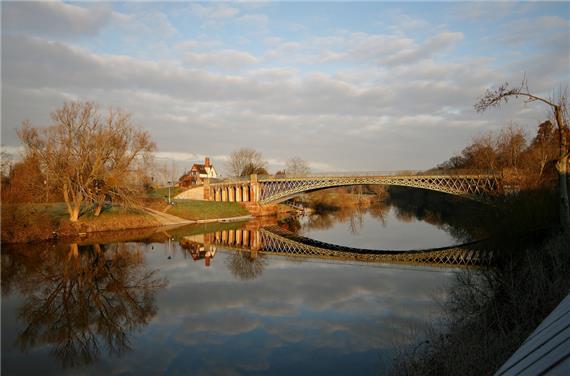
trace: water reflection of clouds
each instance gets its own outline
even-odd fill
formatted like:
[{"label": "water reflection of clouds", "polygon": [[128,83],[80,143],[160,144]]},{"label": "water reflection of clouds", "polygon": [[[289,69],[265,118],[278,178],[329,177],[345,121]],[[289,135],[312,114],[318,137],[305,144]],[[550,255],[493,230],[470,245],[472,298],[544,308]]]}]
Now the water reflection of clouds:
[{"label": "water reflection of clouds", "polygon": [[[181,347],[192,347],[193,351],[204,354],[216,353],[224,348],[235,352],[235,347],[252,349],[247,354],[248,361],[238,366],[225,359],[219,359],[220,370],[244,370],[251,366],[264,364],[276,368],[275,353],[287,348],[291,357],[297,356],[300,363],[318,360],[296,353],[302,349],[311,353],[324,349],[343,356],[391,348],[400,337],[405,337],[410,327],[418,326],[437,311],[431,296],[450,280],[451,272],[434,272],[430,269],[416,270],[407,268],[368,266],[360,264],[350,265],[309,262],[293,262],[276,257],[270,257],[261,278],[243,282],[235,279],[227,268],[225,260],[231,253],[219,252],[206,274],[203,265],[177,261],[168,265],[169,288],[158,296],[160,309],[151,326],[155,325],[169,332],[167,341]],[[173,260],[157,260],[162,264]]]}]

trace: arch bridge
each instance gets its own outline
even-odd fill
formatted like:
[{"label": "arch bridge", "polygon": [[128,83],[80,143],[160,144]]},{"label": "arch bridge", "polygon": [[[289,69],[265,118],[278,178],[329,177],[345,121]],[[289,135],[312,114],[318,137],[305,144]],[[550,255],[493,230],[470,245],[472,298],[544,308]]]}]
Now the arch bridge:
[{"label": "arch bridge", "polygon": [[482,242],[475,242],[456,246],[418,250],[400,250],[396,251],[360,249],[326,243],[300,236],[276,226],[263,227],[265,228],[251,229],[244,228],[240,229],[223,230],[203,235],[203,244],[209,249],[219,246],[228,249],[256,253],[305,258],[320,258],[385,263],[440,266],[471,266],[488,264],[491,260],[492,253],[481,249]]},{"label": "arch bridge", "polygon": [[482,202],[487,202],[503,191],[502,176],[498,174],[486,173],[435,174],[418,172],[407,172],[405,173],[364,173],[278,177],[250,175],[250,177],[229,179],[220,182],[206,181],[204,188],[204,198],[213,201],[244,202],[254,202],[262,205],[280,203],[305,192],[309,192],[328,188],[355,185],[388,185],[412,187],[442,192]]}]

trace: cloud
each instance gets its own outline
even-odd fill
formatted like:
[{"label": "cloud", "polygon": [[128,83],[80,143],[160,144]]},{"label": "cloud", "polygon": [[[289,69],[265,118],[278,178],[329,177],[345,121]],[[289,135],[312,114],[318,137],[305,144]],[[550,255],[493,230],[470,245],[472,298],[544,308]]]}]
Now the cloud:
[{"label": "cloud", "polygon": [[427,58],[439,52],[444,51],[463,39],[464,35],[462,32],[443,32],[430,38],[423,44],[414,46],[394,53],[390,56],[386,58],[380,59],[380,62],[390,65],[409,64],[425,58]]},{"label": "cloud", "polygon": [[125,31],[131,40],[141,38],[154,38],[158,37],[167,38],[175,35],[179,32],[171,23],[166,14],[158,11],[147,11],[128,14],[117,12],[113,12],[112,18],[114,26]]},{"label": "cloud", "polygon": [[202,18],[205,18],[212,21],[218,21],[232,18],[237,15],[240,11],[238,8],[230,6],[226,4],[214,4],[206,5],[198,3],[191,3],[190,8],[192,13]]},{"label": "cloud", "polygon": [[[379,170],[428,168],[446,159],[481,127],[499,127],[502,118],[534,126],[535,119],[523,114],[524,106],[517,104],[480,116],[473,112],[472,105],[487,87],[504,80],[516,82],[527,72],[531,85],[537,82],[537,90],[547,95],[567,74],[568,45],[564,38],[552,39],[547,61],[539,54],[529,53],[519,59],[498,63],[491,57],[456,57],[442,53],[469,36],[457,31],[436,32],[422,40],[403,35],[345,32],[293,40],[269,36],[264,39],[267,50],[254,53],[226,47],[223,40],[212,40],[200,34],[178,39],[169,47],[173,54],[168,59],[157,56],[147,59],[111,53],[100,53],[95,49],[23,35],[3,35],[3,142],[8,145],[18,145],[14,130],[23,119],[29,118],[36,124],[46,124],[49,113],[68,99],[96,100],[103,106],[119,106],[132,113],[136,123],[150,130],[161,151],[225,157],[233,150],[246,146],[258,149],[277,166],[293,155],[298,155],[319,169],[350,170],[356,163],[362,170]],[[188,158],[178,154],[172,157],[182,163]],[[377,150],[391,151],[380,158]],[[191,142],[190,140],[212,140],[216,142]],[[445,134],[446,142],[441,145],[441,134]]]},{"label": "cloud", "polygon": [[269,20],[267,15],[261,14],[245,14],[247,15],[239,16],[237,20],[246,24],[248,24],[256,27],[262,29],[266,28],[268,24]]},{"label": "cloud", "polygon": [[524,45],[530,43],[536,44],[540,47],[547,47],[553,44],[548,42],[557,37],[563,38],[567,48],[570,44],[568,37],[568,31],[570,28],[570,20],[559,16],[541,16],[539,17],[520,19],[507,23],[503,28],[500,39],[504,43],[518,45]]},{"label": "cloud", "polygon": [[397,34],[372,34],[361,32],[351,32],[341,31],[331,36],[323,36],[315,37],[304,43],[274,39],[266,40],[271,47],[264,55],[267,59],[306,64],[316,64],[336,62],[358,62],[358,63],[394,66],[414,63],[422,59],[430,58],[436,54],[447,50],[464,38],[464,33],[458,32],[444,31],[428,38],[422,43],[408,36]]},{"label": "cloud", "polygon": [[202,68],[215,67],[230,71],[239,70],[252,65],[259,63],[258,59],[256,57],[249,53],[242,51],[230,49],[221,50],[206,52],[188,52],[184,54],[183,61],[194,67],[198,67]]},{"label": "cloud", "polygon": [[40,2],[2,2],[2,32],[29,32],[38,35],[73,37],[84,35],[96,35],[109,22],[112,12],[109,4],[97,3],[85,4],[81,6],[57,1]]}]

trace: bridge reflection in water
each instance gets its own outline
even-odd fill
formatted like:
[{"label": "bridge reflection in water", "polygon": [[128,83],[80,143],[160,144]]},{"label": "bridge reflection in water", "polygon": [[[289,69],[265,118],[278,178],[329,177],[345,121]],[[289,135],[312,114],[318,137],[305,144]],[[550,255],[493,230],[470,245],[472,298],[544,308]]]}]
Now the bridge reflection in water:
[{"label": "bridge reflection in water", "polygon": [[205,263],[208,267],[219,246],[225,249],[251,253],[251,257],[255,258],[258,253],[306,258],[320,258],[382,263],[440,266],[460,266],[481,265],[490,263],[491,253],[480,250],[479,241],[455,246],[417,250],[401,250],[395,251],[354,248],[326,243],[300,236],[275,225],[265,227],[222,230],[210,233],[181,237],[180,244],[183,248],[189,251],[194,260],[205,259]]}]

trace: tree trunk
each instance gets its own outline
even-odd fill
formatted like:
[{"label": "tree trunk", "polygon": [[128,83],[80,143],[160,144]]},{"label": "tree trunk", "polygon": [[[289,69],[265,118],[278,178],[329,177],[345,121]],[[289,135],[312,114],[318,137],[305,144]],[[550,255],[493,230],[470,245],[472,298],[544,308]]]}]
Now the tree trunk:
[{"label": "tree trunk", "polygon": [[79,250],[77,242],[72,244],[70,244],[70,249],[68,253],[68,259],[75,258],[79,256]]},{"label": "tree trunk", "polygon": [[562,229],[564,233],[570,233],[570,209],[568,191],[568,156],[564,156],[558,161],[556,165],[559,177],[559,195],[560,203],[559,207],[560,213],[560,222]]},{"label": "tree trunk", "polygon": [[97,217],[99,216],[102,210],[103,206],[101,203],[97,203],[94,210],[94,216]]},{"label": "tree trunk", "polygon": [[80,204],[78,204],[74,202],[73,205],[72,209],[70,213],[70,221],[72,222],[76,222],[78,219],[80,212]]},{"label": "tree trunk", "polygon": [[105,198],[104,194],[101,198],[101,196],[97,197],[95,204],[94,215],[96,217],[98,217],[101,213],[103,209],[105,202]]},{"label": "tree trunk", "polygon": [[[63,194],[69,216],[70,222],[77,222],[80,212],[80,208],[83,200],[81,192],[80,193],[70,192],[70,188],[68,184],[64,182],[63,187]],[[72,194],[70,198],[70,193]]]},{"label": "tree trunk", "polygon": [[559,136],[560,157],[556,164],[556,168],[559,176],[559,196],[560,202],[559,206],[560,214],[560,222],[563,232],[570,235],[570,212],[568,192],[568,161],[570,156],[569,143],[567,136],[566,120],[561,106],[554,106],[554,112],[558,128]]}]

